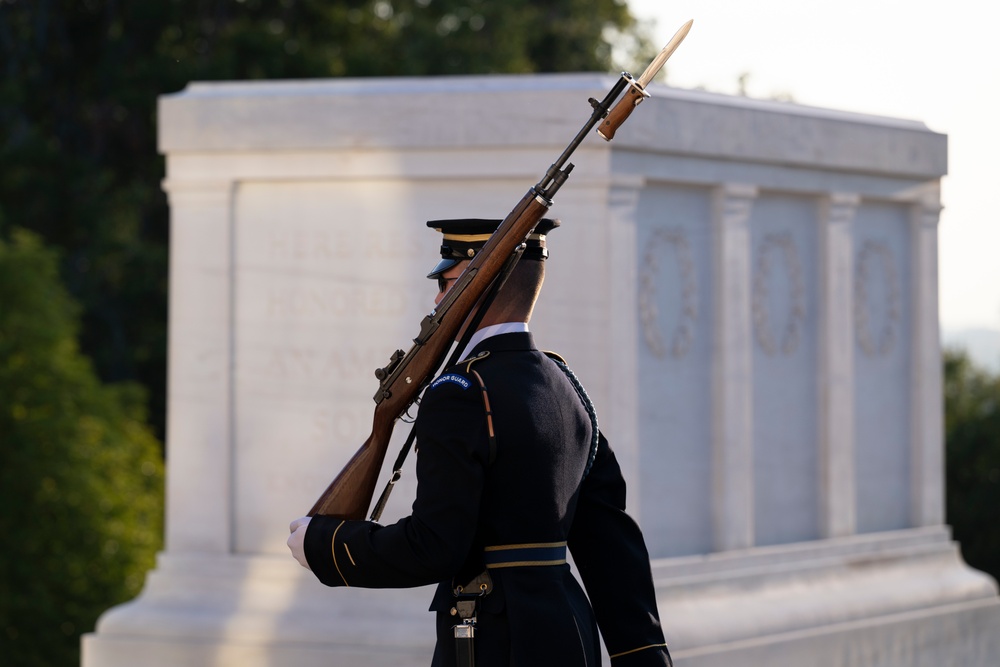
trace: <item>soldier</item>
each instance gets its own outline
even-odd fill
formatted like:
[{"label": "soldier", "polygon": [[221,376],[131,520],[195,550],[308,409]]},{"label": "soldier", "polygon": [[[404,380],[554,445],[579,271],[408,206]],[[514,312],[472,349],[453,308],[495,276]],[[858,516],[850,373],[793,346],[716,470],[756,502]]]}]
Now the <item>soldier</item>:
[{"label": "soldier", "polygon": [[[639,527],[625,512],[625,482],[585,391],[560,358],[538,351],[527,327],[544,278],[545,236],[559,221],[543,219],[529,238],[523,255],[481,322],[457,364],[445,370],[424,392],[416,421],[417,491],[410,515],[391,525],[318,516],[293,520],[288,544],[295,558],[328,586],[409,587],[438,583],[430,609],[437,612],[437,641],[433,666],[598,665],[601,660],[598,627],[615,667],[672,665],[660,626],[646,546]],[[501,221],[469,219],[428,222],[444,235],[441,260],[427,277],[439,280],[438,304]],[[565,559],[569,548],[586,592],[579,586]]]}]

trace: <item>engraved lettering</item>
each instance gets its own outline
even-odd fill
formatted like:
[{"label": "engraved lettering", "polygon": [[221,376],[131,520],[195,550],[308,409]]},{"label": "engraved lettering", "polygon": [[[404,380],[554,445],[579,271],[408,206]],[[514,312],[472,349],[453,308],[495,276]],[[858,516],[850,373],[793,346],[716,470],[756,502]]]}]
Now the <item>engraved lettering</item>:
[{"label": "engraved lettering", "polygon": [[373,232],[368,233],[366,249],[367,257],[374,259],[382,259],[386,258],[397,259],[413,258],[422,256],[423,252],[421,248],[409,238],[399,234]]},{"label": "engraved lettering", "polygon": [[357,286],[353,285],[307,287],[268,290],[264,297],[264,309],[266,316],[277,319],[294,318],[342,318],[350,316],[389,317],[397,317],[405,313],[406,297],[403,291],[388,286],[378,285]]},{"label": "engraved lettering", "polygon": [[351,254],[350,235],[347,231],[335,230],[316,230],[302,229],[300,230],[272,231],[270,236],[269,253],[271,259],[282,261],[326,261],[349,258]]},{"label": "engraved lettering", "polygon": [[354,379],[360,376],[365,376],[378,366],[385,355],[382,348],[367,348],[363,350],[352,348],[340,348],[320,349],[297,346],[272,347],[265,352],[265,360],[260,370],[263,374],[277,378],[288,379],[330,379]]},{"label": "engraved lettering", "polygon": [[313,473],[299,471],[295,474],[275,474],[267,476],[266,483],[268,492],[283,496],[287,495],[296,496],[302,493],[302,489],[316,489],[317,493],[327,485],[335,471],[331,466],[331,470]]},{"label": "engraved lettering", "polygon": [[357,407],[324,408],[316,412],[311,418],[309,425],[310,440],[317,443],[331,444],[335,447],[342,447],[351,452],[362,444],[367,434],[364,428],[367,423],[370,427],[371,409],[365,405]]}]

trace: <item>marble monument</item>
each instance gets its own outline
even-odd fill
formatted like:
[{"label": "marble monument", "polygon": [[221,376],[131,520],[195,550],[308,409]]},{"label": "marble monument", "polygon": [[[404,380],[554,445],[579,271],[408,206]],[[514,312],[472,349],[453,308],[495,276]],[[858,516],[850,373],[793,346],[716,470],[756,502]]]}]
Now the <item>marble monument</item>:
[{"label": "marble monument", "polygon": [[[549,276],[532,327],[542,347],[560,351],[586,385],[630,483],[630,509],[648,536],[664,629],[679,667],[786,665],[845,667],[997,664],[1000,648],[1000,600],[994,580],[965,566],[945,524],[937,255],[941,178],[946,172],[946,138],[921,123],[656,86],[610,144],[593,135],[576,151],[575,169],[551,209],[563,226],[550,236]],[[166,545],[139,598],[108,611],[82,643],[84,667],[427,665],[434,642],[428,591],[327,590],[291,559],[285,545],[288,521],[303,514],[370,432],[375,369],[416,335],[420,318],[433,306],[434,286],[422,277],[433,263],[439,239],[423,222],[445,217],[503,217],[560,153],[589,115],[588,97],[603,97],[614,77],[584,74],[194,84],[159,101],[159,128],[171,214],[167,520]],[[414,490],[410,466],[383,520],[405,515]]]}]

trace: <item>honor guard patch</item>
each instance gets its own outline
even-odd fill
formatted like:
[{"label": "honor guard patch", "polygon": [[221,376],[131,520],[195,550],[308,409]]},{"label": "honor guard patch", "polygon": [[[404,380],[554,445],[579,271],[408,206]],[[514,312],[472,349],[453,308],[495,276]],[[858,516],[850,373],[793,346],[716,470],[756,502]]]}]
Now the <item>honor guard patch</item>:
[{"label": "honor guard patch", "polygon": [[447,374],[439,377],[431,384],[430,388],[433,389],[444,383],[448,382],[460,385],[464,389],[468,389],[471,383],[466,378],[456,374]]}]

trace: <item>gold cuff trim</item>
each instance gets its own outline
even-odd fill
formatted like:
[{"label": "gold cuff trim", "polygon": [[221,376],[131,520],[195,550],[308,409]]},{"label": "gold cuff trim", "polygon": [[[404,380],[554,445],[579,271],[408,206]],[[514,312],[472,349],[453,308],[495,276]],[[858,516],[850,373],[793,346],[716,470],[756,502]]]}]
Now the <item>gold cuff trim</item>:
[{"label": "gold cuff trim", "polygon": [[652,648],[659,648],[661,647],[666,648],[668,644],[664,643],[654,644],[641,647],[617,653],[609,656],[612,660],[619,657],[634,653]]},{"label": "gold cuff trim", "polygon": [[567,544],[564,540],[559,542],[539,543],[508,544],[506,545],[488,546],[484,548],[484,551],[495,551],[525,548],[542,548],[561,547]]},{"label": "gold cuff trim", "polygon": [[514,567],[533,566],[549,566],[565,564],[567,562],[564,558],[557,560],[519,561],[504,562],[486,565],[487,569],[497,569]]},{"label": "gold cuff trim", "polygon": [[331,540],[331,551],[335,567],[338,573],[344,582],[345,587],[350,587],[339,567],[336,555],[336,536],[342,526],[344,525],[345,521],[342,521],[335,530]]}]

